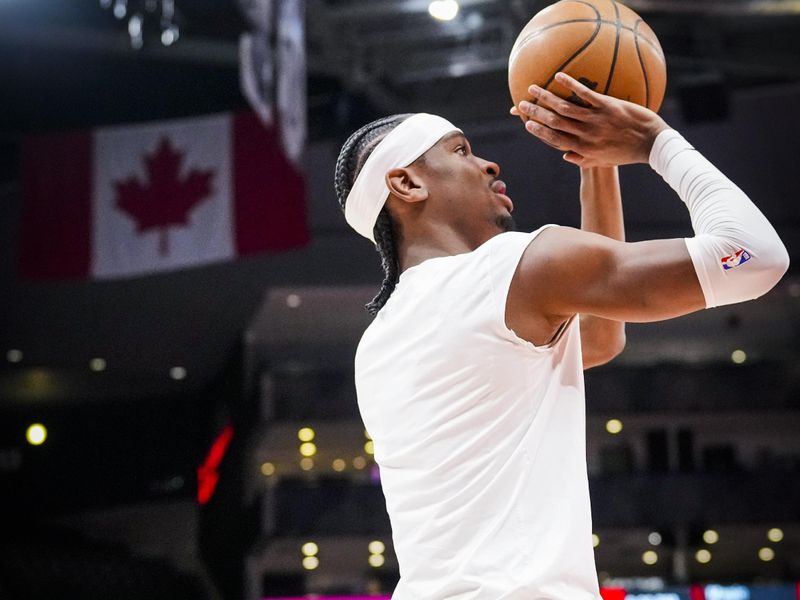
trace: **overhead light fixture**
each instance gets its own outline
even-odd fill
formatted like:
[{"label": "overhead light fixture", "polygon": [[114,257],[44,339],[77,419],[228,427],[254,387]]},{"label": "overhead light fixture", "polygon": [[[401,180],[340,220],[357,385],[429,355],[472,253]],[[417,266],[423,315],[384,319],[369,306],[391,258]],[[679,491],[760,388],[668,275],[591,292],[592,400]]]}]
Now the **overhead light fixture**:
[{"label": "overhead light fixture", "polygon": [[301,551],[304,556],[314,556],[318,554],[319,549],[318,545],[314,542],[306,542],[301,546]]},{"label": "overhead light fixture", "polygon": [[41,445],[46,441],[47,435],[47,429],[42,423],[34,423],[27,428],[26,434],[26,438],[29,444],[36,446]]},{"label": "overhead light fixture", "polygon": [[615,435],[621,432],[623,428],[622,422],[618,419],[610,419],[606,424],[606,429],[609,434]]},{"label": "overhead light fixture", "polygon": [[662,537],[660,533],[656,531],[652,531],[648,536],[648,541],[651,545],[656,546],[660,545],[662,541]]},{"label": "overhead light fixture", "polygon": [[[99,0],[100,7],[105,10],[110,10],[117,20],[122,20],[128,17],[127,26],[131,46],[138,50],[144,46],[144,31],[160,30],[160,41],[165,46],[170,46],[178,41],[180,33],[175,17],[175,0]],[[146,24],[157,19],[158,24],[151,27]]]},{"label": "overhead light fixture", "polygon": [[107,366],[106,360],[98,357],[99,358],[94,358],[90,360],[89,365],[90,369],[96,372],[100,372],[105,370]]},{"label": "overhead light fixture", "polygon": [[770,541],[775,543],[779,542],[783,540],[784,536],[783,530],[779,528],[770,528],[767,533],[767,537]]},{"label": "overhead light fixture", "polygon": [[706,549],[700,549],[695,553],[695,558],[698,562],[702,564],[706,564],[710,562],[712,558],[711,552]]},{"label": "overhead light fixture", "polygon": [[775,557],[775,553],[773,549],[768,547],[763,547],[759,549],[758,554],[759,559],[765,562],[772,561]]},{"label": "overhead light fixture", "polygon": [[428,10],[429,14],[434,18],[438,20],[447,21],[453,20],[457,15],[459,11],[459,3],[455,0],[433,0],[429,5]]},{"label": "overhead light fixture", "polygon": [[385,557],[381,554],[371,554],[368,559],[368,564],[374,568],[378,568],[384,565],[385,561]]},{"label": "overhead light fixture", "polygon": [[705,543],[710,544],[714,544],[719,541],[719,536],[718,532],[712,529],[709,529],[704,532],[702,537]]},{"label": "overhead light fixture", "polygon": [[737,349],[732,352],[731,357],[732,362],[736,364],[743,364],[747,360],[747,356],[746,352],[740,349]]},{"label": "overhead light fixture", "polygon": [[658,559],[658,555],[655,551],[649,550],[644,552],[642,556],[642,560],[645,564],[649,565],[653,565],[657,563]]},{"label": "overhead light fixture", "polygon": [[7,353],[7,360],[12,363],[18,363],[22,361],[23,357],[23,352],[18,349],[10,349]]},{"label": "overhead light fixture", "polygon": [[288,294],[286,298],[286,305],[290,308],[296,308],[300,306],[302,302],[301,297],[297,294]]},{"label": "overhead light fixture", "polygon": [[186,378],[187,374],[187,370],[183,367],[179,366],[175,366],[170,369],[170,377],[175,380],[182,380]]}]

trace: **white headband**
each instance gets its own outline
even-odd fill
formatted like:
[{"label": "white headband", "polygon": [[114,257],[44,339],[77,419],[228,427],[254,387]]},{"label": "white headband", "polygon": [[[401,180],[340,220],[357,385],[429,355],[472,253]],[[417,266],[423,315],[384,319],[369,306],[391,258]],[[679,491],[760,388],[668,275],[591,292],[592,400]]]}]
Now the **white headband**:
[{"label": "white headband", "polygon": [[433,146],[445,135],[454,131],[462,131],[442,117],[425,113],[417,113],[403,121],[379,142],[362,167],[346,200],[345,211],[346,220],[355,231],[374,242],[373,231],[377,218],[389,195],[389,190],[386,184],[386,175],[391,169],[408,166]]}]

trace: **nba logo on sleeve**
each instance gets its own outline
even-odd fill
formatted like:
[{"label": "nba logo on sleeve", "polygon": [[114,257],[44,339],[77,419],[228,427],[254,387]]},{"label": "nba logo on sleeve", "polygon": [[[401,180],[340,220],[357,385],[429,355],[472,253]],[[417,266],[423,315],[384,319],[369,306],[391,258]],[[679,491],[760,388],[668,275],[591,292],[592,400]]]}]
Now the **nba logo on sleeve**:
[{"label": "nba logo on sleeve", "polygon": [[744,263],[750,260],[751,256],[747,250],[743,249],[739,249],[738,251],[731,255],[721,258],[723,270],[729,270],[739,266]]}]

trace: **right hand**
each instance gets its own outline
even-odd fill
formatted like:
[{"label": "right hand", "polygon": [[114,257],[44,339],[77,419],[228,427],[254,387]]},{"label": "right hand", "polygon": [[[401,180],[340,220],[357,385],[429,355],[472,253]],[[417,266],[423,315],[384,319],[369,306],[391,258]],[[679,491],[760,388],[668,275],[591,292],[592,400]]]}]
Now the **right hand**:
[{"label": "right hand", "polygon": [[526,130],[547,144],[565,153],[563,159],[583,167],[612,166],[648,162],[649,154],[656,136],[669,127],[656,113],[642,106],[595,92],[564,73],[558,73],[555,80],[573,92],[586,106],[581,106],[563,99],[536,85],[532,85],[529,90],[534,102],[521,101],[518,106],[511,109],[511,113],[528,119],[525,123]]}]

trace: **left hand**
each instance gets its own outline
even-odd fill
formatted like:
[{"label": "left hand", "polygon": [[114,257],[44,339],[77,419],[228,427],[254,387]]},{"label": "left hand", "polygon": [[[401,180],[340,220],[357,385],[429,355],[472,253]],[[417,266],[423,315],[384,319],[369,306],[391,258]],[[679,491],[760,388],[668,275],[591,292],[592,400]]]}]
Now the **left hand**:
[{"label": "left hand", "polygon": [[531,85],[529,90],[534,102],[523,101],[510,112],[528,118],[524,125],[527,131],[549,145],[565,153],[563,159],[583,167],[608,166],[648,162],[649,154],[656,136],[668,126],[657,114],[642,106],[595,92],[564,73],[557,73],[556,81],[570,90],[583,102],[584,107],[567,101],[536,85]]}]

